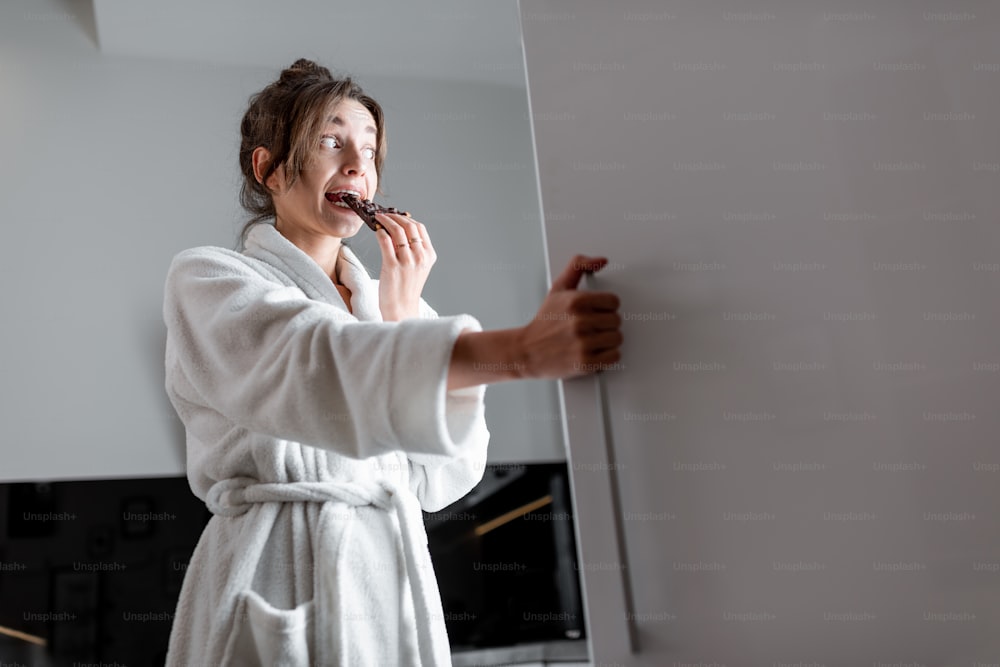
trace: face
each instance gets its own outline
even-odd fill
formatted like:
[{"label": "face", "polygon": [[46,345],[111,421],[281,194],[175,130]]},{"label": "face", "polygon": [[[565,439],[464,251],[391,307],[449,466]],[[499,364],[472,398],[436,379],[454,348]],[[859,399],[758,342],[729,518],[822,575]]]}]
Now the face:
[{"label": "face", "polygon": [[378,185],[375,161],[377,135],[374,120],[370,112],[355,100],[345,99],[338,104],[328,118],[320,139],[314,150],[312,163],[305,167],[292,187],[288,188],[284,183],[284,164],[279,168],[268,184],[272,189],[279,230],[301,236],[331,236],[347,238],[356,234],[364,223],[360,217],[344,204],[337,204],[327,199],[327,193],[348,190],[356,191],[364,199],[372,199]]}]

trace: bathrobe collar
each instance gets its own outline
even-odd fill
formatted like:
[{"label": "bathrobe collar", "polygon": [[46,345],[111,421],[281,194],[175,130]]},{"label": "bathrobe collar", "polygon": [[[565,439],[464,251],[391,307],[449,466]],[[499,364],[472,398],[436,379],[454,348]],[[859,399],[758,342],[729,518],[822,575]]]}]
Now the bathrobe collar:
[{"label": "bathrobe collar", "polygon": [[[349,313],[346,305],[332,280],[312,258],[285,237],[271,223],[257,223],[247,233],[244,254],[265,262],[279,269],[295,282],[310,298],[326,302]],[[351,308],[356,319],[363,321],[383,321],[378,305],[378,283],[371,278],[366,269],[351,249],[341,244],[335,269],[340,280],[351,292]]]}]

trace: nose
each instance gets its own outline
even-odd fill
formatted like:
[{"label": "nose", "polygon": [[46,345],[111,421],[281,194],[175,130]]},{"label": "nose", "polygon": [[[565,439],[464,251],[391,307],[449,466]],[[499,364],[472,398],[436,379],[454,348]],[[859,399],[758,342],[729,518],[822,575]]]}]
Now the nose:
[{"label": "nose", "polygon": [[343,157],[343,162],[341,167],[341,171],[346,174],[353,175],[363,175],[365,172],[365,163],[363,155],[363,150],[352,145],[348,147],[345,147],[341,154]]}]

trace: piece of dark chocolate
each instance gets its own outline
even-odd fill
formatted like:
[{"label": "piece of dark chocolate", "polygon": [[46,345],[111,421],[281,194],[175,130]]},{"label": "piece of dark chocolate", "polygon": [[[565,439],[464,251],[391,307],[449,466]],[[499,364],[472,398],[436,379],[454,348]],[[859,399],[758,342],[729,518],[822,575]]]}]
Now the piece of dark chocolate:
[{"label": "piece of dark chocolate", "polygon": [[405,211],[401,211],[394,207],[383,207],[370,200],[365,199],[363,200],[355,195],[344,193],[339,200],[345,203],[358,214],[373,231],[377,232],[382,226],[374,217],[379,213],[391,213],[410,217],[409,213]]}]

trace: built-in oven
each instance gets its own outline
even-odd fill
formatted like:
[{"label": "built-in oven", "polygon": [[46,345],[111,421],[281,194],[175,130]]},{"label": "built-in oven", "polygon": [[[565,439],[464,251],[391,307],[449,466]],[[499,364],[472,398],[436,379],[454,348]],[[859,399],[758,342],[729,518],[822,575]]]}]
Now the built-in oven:
[{"label": "built-in oven", "polygon": [[425,515],[430,550],[442,597],[448,632],[453,651],[581,639],[585,632],[567,467],[565,463],[489,464],[482,482],[464,498],[438,512]]}]

